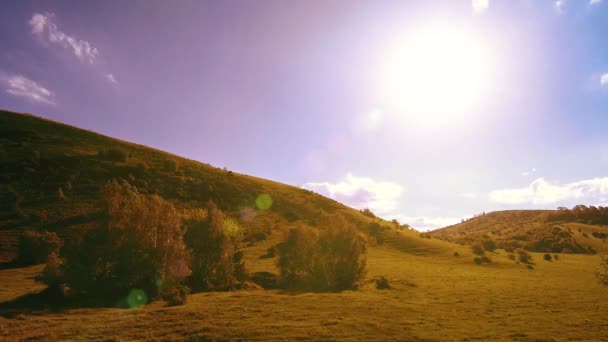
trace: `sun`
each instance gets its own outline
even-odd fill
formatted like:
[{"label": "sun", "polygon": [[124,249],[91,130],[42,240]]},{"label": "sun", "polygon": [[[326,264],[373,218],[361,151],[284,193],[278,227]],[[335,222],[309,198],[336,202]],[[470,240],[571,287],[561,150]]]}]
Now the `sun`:
[{"label": "sun", "polygon": [[483,103],[490,87],[492,66],[490,50],[481,37],[470,30],[451,27],[430,27],[411,31],[392,44],[385,56],[381,73],[381,94],[385,106],[404,114],[410,119],[421,122],[430,122],[447,121],[470,115]]}]

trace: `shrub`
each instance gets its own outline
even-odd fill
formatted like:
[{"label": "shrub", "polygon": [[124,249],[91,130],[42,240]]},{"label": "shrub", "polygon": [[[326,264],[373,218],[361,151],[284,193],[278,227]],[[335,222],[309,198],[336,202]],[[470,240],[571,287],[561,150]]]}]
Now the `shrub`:
[{"label": "shrub", "polygon": [[487,264],[491,263],[491,259],[485,256],[480,256],[482,257],[478,257],[474,258],[474,262],[477,264]]},{"label": "shrub", "polygon": [[47,261],[51,253],[59,254],[59,250],[63,246],[63,242],[55,232],[40,232],[29,230],[25,230],[20,236],[18,242],[18,250],[17,263],[24,265],[43,263]]},{"label": "shrub", "polygon": [[420,233],[419,236],[420,238],[424,238],[431,239],[432,237],[430,233]]},{"label": "shrub", "polygon": [[215,289],[225,289],[234,285],[239,278],[244,278],[245,271],[242,252],[240,252],[241,242],[243,238],[243,231],[234,220],[225,217],[213,202],[209,201],[207,207],[207,213],[206,218],[190,219],[186,222],[187,230],[185,237],[186,242],[191,251],[193,257],[192,274],[188,279],[189,286],[195,291]]},{"label": "shrub", "polygon": [[508,257],[510,260],[516,260],[516,258],[515,254],[509,254]]},{"label": "shrub", "polygon": [[552,257],[551,254],[544,254],[544,260],[548,261],[552,261]]},{"label": "shrub", "polygon": [[371,210],[366,208],[367,209],[360,210],[360,213],[364,215],[365,216],[372,218],[377,218],[377,217]]},{"label": "shrub", "polygon": [[347,225],[342,221],[321,232],[303,227],[292,228],[288,233],[285,242],[278,247],[277,251],[279,255],[277,266],[280,272],[280,281],[284,287],[294,289],[304,289],[337,291],[352,288],[364,276],[366,265],[366,257],[367,249],[364,237],[353,228]]},{"label": "shrub", "polygon": [[278,287],[279,279],[277,275],[273,273],[267,272],[255,272],[251,277],[251,281],[259,285],[263,288],[266,289],[274,289]]},{"label": "shrub", "polygon": [[166,301],[168,306],[176,306],[185,304],[187,297],[190,292],[190,288],[186,286],[182,285],[171,287],[167,289],[162,291],[161,296]]},{"label": "shrub", "polygon": [[526,263],[526,264],[531,262],[532,257],[526,250],[522,249],[518,249],[517,252],[518,256],[518,260],[522,263]]},{"label": "shrub", "polygon": [[531,265],[527,265],[527,268],[531,270],[535,269],[533,268],[535,267]]},{"label": "shrub", "polygon": [[482,243],[483,248],[487,251],[492,252],[497,248],[496,243],[492,240],[484,240]]},{"label": "shrub", "polygon": [[377,290],[378,289],[390,289],[391,287],[387,278],[383,276],[381,276],[375,280]]},{"label": "shrub", "polygon": [[82,238],[67,249],[64,262],[64,278],[66,283],[75,294],[115,299],[137,290],[137,298],[152,298],[159,294],[159,290],[168,290],[180,284],[182,280],[190,274],[190,258],[183,240],[183,232],[180,214],[171,203],[158,196],[140,194],[137,189],[125,182],[120,184],[113,180],[102,188],[102,199],[105,206],[105,218],[100,225],[87,231]]},{"label": "shrub", "polygon": [[555,254],[553,256],[554,261],[555,260],[559,260],[559,255]]},{"label": "shrub", "polygon": [[459,257],[460,255],[456,250],[453,254],[454,257]]},{"label": "shrub", "polygon": [[485,251],[482,245],[477,243],[471,246],[473,254],[480,255],[480,256],[485,254]]}]

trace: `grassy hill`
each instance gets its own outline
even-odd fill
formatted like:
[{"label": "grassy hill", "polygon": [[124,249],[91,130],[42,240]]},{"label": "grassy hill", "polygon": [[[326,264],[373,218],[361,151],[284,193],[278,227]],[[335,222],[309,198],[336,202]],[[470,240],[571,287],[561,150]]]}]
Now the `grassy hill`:
[{"label": "grassy hill", "polygon": [[[225,292],[204,292],[191,295],[184,306],[169,307],[158,301],[137,309],[80,305],[52,309],[19,301],[45,288],[33,280],[42,270],[42,265],[0,269],[0,312],[8,308],[9,315],[0,315],[0,340],[208,341],[213,340],[491,340],[547,341],[568,339],[591,340],[608,339],[608,297],[593,275],[600,260],[598,255],[560,255],[557,260],[545,261],[541,253],[532,253],[532,262],[528,265],[509,259],[509,253],[501,250],[487,254],[492,260],[490,264],[476,265],[470,246],[427,237],[411,230],[398,229],[390,222],[380,221],[382,245],[369,238],[367,274],[358,290],[334,293],[292,292],[254,288]],[[364,232],[375,220],[327,198],[299,188],[232,172],[149,148],[24,114],[0,112],[0,182],[3,207],[0,211],[0,249],[6,261],[14,256],[16,238],[25,227],[56,231],[64,237],[95,224],[100,208],[97,198],[101,185],[112,178],[124,178],[144,192],[160,194],[182,208],[197,208],[210,199],[242,224],[248,235],[264,232],[267,238],[249,244],[243,251],[249,272],[277,272],[274,258],[263,257],[267,251],[281,241],[286,228],[297,223],[325,228],[325,217],[339,213]],[[544,225],[533,213],[523,211],[506,222],[529,222],[530,229]],[[565,222],[564,229],[571,228],[576,239],[580,234],[599,227]],[[273,205],[266,210],[259,209],[255,202],[262,193],[270,196]],[[385,290],[377,289],[375,279],[386,276],[392,288]],[[496,230],[502,226],[500,213],[492,213],[483,218],[495,217]],[[474,231],[476,219],[464,224]],[[490,230],[488,234],[498,240],[499,234]],[[490,224],[479,232],[484,235]]]},{"label": "grassy hill", "polygon": [[608,231],[608,226],[604,225],[580,223],[575,220],[555,220],[551,218],[558,211],[548,210],[509,210],[488,213],[468,220],[464,222],[430,232],[431,236],[443,240],[461,244],[471,244],[488,240],[494,240],[499,248],[508,249],[523,248],[534,252],[565,253],[585,253],[608,252],[608,240],[605,235]]},{"label": "grassy hill", "polygon": [[[312,226],[318,226],[324,217],[338,213],[344,216],[352,223],[362,228],[372,220],[353,209],[307,190],[218,168],[147,147],[115,139],[74,127],[24,114],[0,111],[0,198],[3,205],[0,209],[0,258],[7,260],[13,257],[19,232],[25,228],[42,229],[58,232],[64,238],[77,229],[85,229],[95,223],[100,209],[98,197],[101,186],[111,179],[124,179],[145,193],[155,193],[183,208],[201,207],[211,199],[224,211],[234,217],[241,218],[247,234],[268,233],[299,222]],[[268,195],[272,203],[270,210],[257,210],[255,201],[263,194]]]}]

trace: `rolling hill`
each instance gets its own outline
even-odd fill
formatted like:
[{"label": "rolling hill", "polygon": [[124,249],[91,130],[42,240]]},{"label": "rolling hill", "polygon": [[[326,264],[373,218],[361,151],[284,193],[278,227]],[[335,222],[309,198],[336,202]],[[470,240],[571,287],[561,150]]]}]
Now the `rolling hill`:
[{"label": "rolling hill", "polygon": [[[98,201],[100,187],[111,179],[124,179],[144,193],[155,193],[183,208],[201,207],[211,199],[224,211],[234,217],[242,217],[248,235],[282,229],[295,222],[317,227],[326,216],[339,213],[359,227],[363,227],[373,220],[353,209],[307,190],[218,168],[147,147],[123,141],[30,115],[0,110],[0,198],[3,206],[0,210],[0,258],[7,260],[13,257],[19,232],[25,228],[53,230],[63,237],[69,236],[70,232],[89,227],[95,223],[100,209]],[[255,201],[263,198],[272,210],[257,210]]]},{"label": "rolling hill", "polygon": [[[598,255],[562,254],[550,261],[543,260],[543,254],[533,253],[530,265],[510,260],[508,252],[499,250],[487,254],[493,262],[477,266],[468,243],[487,235],[499,242],[502,235],[522,225],[528,231],[544,233],[543,227],[561,226],[578,241],[603,227],[572,222],[548,224],[542,220],[543,212],[498,212],[424,235],[412,230],[399,229],[392,223],[372,218],[332,200],[303,189],[218,168],[153,149],[29,115],[3,111],[0,115],[0,204],[0,255],[5,262],[14,257],[17,237],[26,228],[56,231],[65,239],[96,224],[100,208],[98,197],[100,187],[110,179],[125,179],[143,192],[159,194],[181,208],[198,208],[211,199],[224,211],[239,221],[249,237],[264,232],[264,239],[252,239],[243,252],[248,272],[277,272],[276,259],[263,256],[285,237],[283,232],[292,225],[299,224],[328,229],[327,218],[337,213],[368,235],[367,274],[357,289],[333,293],[295,292],[254,288],[221,292],[204,292],[190,295],[185,305],[169,307],[159,300],[132,310],[107,305],[101,307],[84,304],[55,308],[34,304],[23,300],[45,288],[34,280],[42,271],[43,265],[0,268],[0,340],[210,341],[215,340],[315,340],[349,341],[358,340],[493,340],[547,341],[567,339],[600,340],[608,338],[608,300],[593,274],[600,260]],[[390,289],[378,289],[375,281],[383,276],[390,282]],[[595,250],[604,251],[600,239],[590,236]],[[373,223],[379,224],[379,234],[370,234]]]},{"label": "rolling hill", "polygon": [[554,217],[561,211],[555,210],[509,210],[488,213],[475,217],[464,222],[429,232],[435,238],[460,244],[471,244],[488,240],[495,241],[498,247],[504,249],[514,249],[521,248],[536,252],[593,254],[599,252],[608,253],[607,225],[597,224],[574,218],[566,218]]}]

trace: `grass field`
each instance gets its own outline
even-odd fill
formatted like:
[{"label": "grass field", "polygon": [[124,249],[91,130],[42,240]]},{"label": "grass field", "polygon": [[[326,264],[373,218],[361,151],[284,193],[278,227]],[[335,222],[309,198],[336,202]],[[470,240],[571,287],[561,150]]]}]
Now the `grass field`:
[{"label": "grass field", "polygon": [[[507,259],[507,252],[500,251],[492,255],[493,264],[482,266],[474,264],[469,249],[433,239],[420,239],[411,232],[405,232],[381,246],[374,246],[369,249],[368,276],[359,290],[336,293],[291,293],[274,290],[248,290],[193,294],[185,306],[167,307],[158,301],[139,309],[93,308],[70,309],[59,312],[40,311],[22,314],[10,319],[0,318],[0,339],[15,340],[189,340],[198,341],[207,339],[252,340],[514,340],[528,341],[593,340],[608,340],[608,289],[600,287],[593,276],[600,257],[589,255],[560,255],[559,261],[544,261],[541,254],[533,254],[534,270]],[[0,300],[5,301],[41,287],[33,282],[32,277],[41,270],[39,266],[0,271],[0,281],[3,285]],[[259,253],[274,242],[270,239],[247,250],[248,263],[253,270],[269,270],[273,259],[258,259]],[[377,290],[372,279],[379,276],[388,277],[392,289]],[[460,257],[453,257],[453,251],[459,251]]]},{"label": "grass field", "polygon": [[[159,194],[181,208],[200,208],[211,198],[229,215],[240,220],[246,235],[264,232],[264,239],[250,244],[244,249],[247,269],[251,272],[277,272],[274,258],[259,258],[281,241],[287,229],[299,224],[326,229],[324,220],[339,213],[368,237],[368,271],[358,290],[334,293],[292,292],[256,289],[192,294],[184,306],[170,307],[158,301],[136,309],[92,306],[82,303],[52,310],[24,301],[45,288],[34,280],[42,270],[42,265],[0,269],[0,340],[48,341],[57,340],[152,341],[190,340],[194,341],[217,340],[472,340],[495,341],[608,340],[608,289],[600,286],[593,275],[602,254],[608,252],[607,241],[593,237],[591,233],[608,228],[571,222],[546,224],[535,212],[507,212],[493,213],[432,233],[435,238],[424,238],[414,231],[396,228],[394,224],[366,216],[337,202],[299,188],[225,170],[155,150],[31,116],[0,111],[0,177],[0,197],[12,200],[0,208],[0,262],[10,261],[15,255],[19,235],[26,228],[54,231],[67,241],[74,231],[93,226],[99,218],[99,188],[110,179],[125,178],[143,192]],[[476,265],[469,243],[490,237],[499,243],[513,241],[515,236],[528,235],[522,245],[569,232],[559,243],[575,241],[588,251],[590,246],[600,254],[559,254],[559,260],[545,261],[542,253],[533,253],[533,265],[520,264],[510,259],[506,251],[486,252],[493,262],[486,265]],[[256,210],[256,196],[268,194],[274,202],[269,210]],[[107,160],[107,149],[120,149],[129,156],[122,161]],[[388,278],[391,289],[380,290],[374,285],[379,276]],[[379,236],[371,236],[370,224],[376,220],[381,226]]]}]

